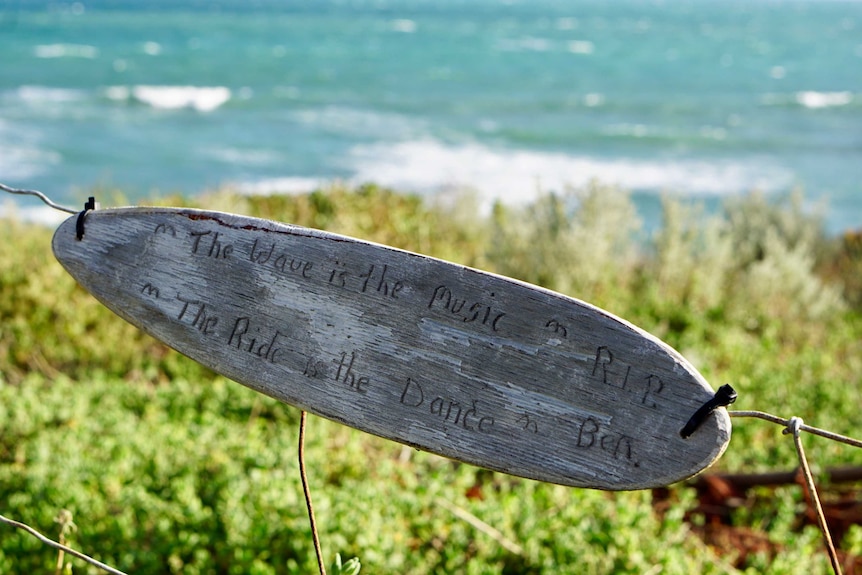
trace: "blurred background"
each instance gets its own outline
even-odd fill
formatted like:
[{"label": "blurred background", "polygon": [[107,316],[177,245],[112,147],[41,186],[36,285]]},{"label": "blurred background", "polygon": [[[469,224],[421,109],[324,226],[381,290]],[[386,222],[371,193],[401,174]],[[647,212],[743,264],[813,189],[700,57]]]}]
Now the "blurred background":
[{"label": "blurred background", "polygon": [[658,218],[660,193],[695,198],[714,208],[725,197],[758,190],[774,195],[801,188],[809,204],[827,201],[826,224],[832,234],[862,223],[862,2],[820,1],[600,0],[417,0],[214,0],[95,0],[71,3],[19,0],[0,0],[0,178],[8,184],[45,190],[58,200],[76,204],[95,187],[120,189],[131,200],[177,192],[191,195],[221,187],[256,193],[309,191],[337,180],[352,185],[371,182],[413,193],[472,190],[487,208],[494,200],[521,204],[544,192],[559,192],[595,181],[629,190],[648,226]]}]

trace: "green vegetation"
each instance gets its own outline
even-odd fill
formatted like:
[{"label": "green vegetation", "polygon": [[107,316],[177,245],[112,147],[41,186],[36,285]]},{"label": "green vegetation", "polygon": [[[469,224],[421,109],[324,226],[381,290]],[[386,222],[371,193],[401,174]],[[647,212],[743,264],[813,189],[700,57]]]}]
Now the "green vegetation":
[{"label": "green vegetation", "polygon": [[[0,513],[58,537],[56,518],[63,508],[72,512],[77,529],[64,533],[69,544],[129,573],[252,574],[317,572],[295,458],[299,412],[216,375],[126,325],[77,286],[51,257],[49,229],[3,221],[0,246]],[[397,246],[538,283],[602,306],[657,335],[685,354],[716,387],[728,381],[740,392],[736,408],[764,410],[857,437],[862,429],[862,300],[860,235],[825,238],[816,217],[806,214],[798,197],[769,201],[756,194],[729,202],[722,213],[708,217],[697,206],[667,199],[661,229],[645,238],[628,195],[598,186],[560,196],[546,196],[522,208],[496,206],[485,213],[470,196],[432,202],[366,185],[354,191],[338,187],[301,196],[242,197],[225,192],[195,200],[193,204],[321,228]],[[769,491],[768,503],[737,511],[736,523],[762,532],[781,549],[776,555],[720,556],[697,536],[685,515],[696,501],[691,487],[672,487],[669,508],[657,513],[651,492],[608,493],[541,484],[458,464],[313,417],[309,423],[307,463],[325,555],[361,558],[363,573],[736,573],[814,574],[830,572],[817,529],[797,522],[804,498],[796,486]],[[717,469],[740,473],[795,467],[793,443],[774,426],[754,420],[735,420],[733,441]],[[49,573],[55,570],[56,554],[27,534],[0,524],[0,573]],[[806,436],[806,447],[817,468],[862,463],[862,452]],[[862,555],[862,530],[855,526],[840,543],[845,551]],[[499,535],[478,529],[453,512],[457,507],[497,529]],[[97,572],[75,559],[74,572]],[[344,561],[342,572],[354,574],[358,564]],[[171,198],[164,204],[190,203],[189,199]]]}]

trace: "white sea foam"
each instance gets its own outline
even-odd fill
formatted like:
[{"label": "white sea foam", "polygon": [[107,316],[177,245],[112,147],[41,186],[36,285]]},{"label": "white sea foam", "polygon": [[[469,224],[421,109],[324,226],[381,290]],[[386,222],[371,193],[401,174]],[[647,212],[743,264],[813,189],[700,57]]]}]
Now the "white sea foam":
[{"label": "white sea foam", "polygon": [[501,39],[497,44],[497,49],[506,52],[547,52],[553,48],[553,44],[549,39],[529,36],[518,38]]},{"label": "white sea foam", "polygon": [[263,195],[277,193],[298,194],[310,192],[326,186],[331,181],[325,178],[293,177],[281,177],[245,182],[240,182],[228,185],[229,188],[238,192],[251,195]]},{"label": "white sea foam", "polygon": [[[43,173],[62,160],[60,154],[39,147],[40,135],[36,132],[0,118],[0,174],[3,182],[11,185],[22,184]],[[0,217],[12,217],[19,220],[36,221],[52,225],[62,220],[54,214],[69,216],[45,206],[21,208],[21,202],[3,194],[3,199],[0,203]]]},{"label": "white sea foam", "polygon": [[588,55],[593,53],[595,49],[593,42],[585,40],[576,40],[568,42],[568,51],[574,54]]},{"label": "white sea foam", "polygon": [[535,52],[566,51],[573,54],[584,55],[589,55],[595,53],[595,45],[592,41],[580,39],[567,41],[568,42],[556,41],[545,38],[530,36],[515,38],[508,38],[500,39],[495,46],[497,50],[505,52]]},{"label": "white sea foam", "polygon": [[292,115],[295,120],[303,124],[341,136],[347,135],[384,138],[409,139],[417,137],[427,131],[427,122],[396,113],[383,113],[375,111],[338,106],[327,106],[320,108],[309,108],[296,111]]},{"label": "white sea foam", "polygon": [[611,124],[607,125],[601,130],[603,134],[610,136],[633,137],[640,138],[652,135],[658,135],[658,128],[648,126],[643,124],[619,123],[617,124]]},{"label": "white sea foam", "polygon": [[807,91],[800,91],[795,94],[795,98],[797,103],[807,108],[815,109],[847,105],[853,101],[853,95],[850,91],[829,92]]},{"label": "white sea foam", "polygon": [[93,59],[98,56],[98,50],[95,46],[76,44],[69,44],[60,43],[54,44],[38,45],[34,47],[33,52],[36,57],[45,59],[58,58],[78,58]]},{"label": "white sea foam", "polygon": [[0,206],[0,218],[10,218],[19,221],[41,224],[50,227],[55,227],[70,216],[68,213],[59,211],[47,206],[24,207],[11,200],[6,200]]},{"label": "white sea foam", "polygon": [[397,32],[406,33],[414,33],[417,29],[417,25],[415,21],[408,19],[395,19],[390,22],[390,29]]},{"label": "white sea foam", "polygon": [[849,91],[836,91],[826,92],[809,90],[807,91],[800,91],[793,93],[768,93],[760,95],[760,101],[763,105],[784,107],[789,106],[800,106],[810,109],[819,109],[844,106],[851,104],[857,101],[858,96]]},{"label": "white sea foam", "polygon": [[189,108],[204,112],[208,112],[216,109],[230,100],[232,91],[227,87],[169,86],[137,85],[132,87],[122,86],[113,86],[106,88],[104,92],[106,97],[115,101],[123,101],[134,100],[159,109],[178,109]]},{"label": "white sea foam", "polygon": [[131,95],[131,89],[127,86],[111,86],[104,89],[104,94],[108,99],[120,102],[124,102],[130,99]]},{"label": "white sea foam", "polygon": [[576,29],[579,25],[578,19],[571,17],[561,17],[556,20],[555,25],[558,30],[567,31]]},{"label": "white sea foam", "polygon": [[6,180],[27,180],[45,172],[49,167],[60,163],[63,159],[58,152],[42,149],[31,143],[17,142],[13,145],[0,142],[0,172]]},{"label": "white sea foam", "polygon": [[226,147],[222,148],[214,148],[205,150],[204,155],[225,163],[242,166],[259,167],[276,164],[283,160],[283,156],[274,150],[262,149],[244,149],[233,147]]},{"label": "white sea foam", "polygon": [[602,94],[598,93],[589,93],[584,96],[583,101],[584,105],[588,107],[596,107],[600,106],[605,102],[605,98]]},{"label": "white sea foam", "polygon": [[230,100],[231,92],[227,87],[165,86],[136,86],[132,92],[135,99],[148,104],[156,108],[168,109],[189,108],[205,112],[215,110]]},{"label": "white sea foam", "polygon": [[34,85],[24,85],[19,87],[15,90],[15,94],[19,100],[29,104],[54,104],[75,102],[80,101],[86,97],[86,93],[82,90],[50,87]]},{"label": "white sea foam", "polygon": [[732,161],[681,159],[639,159],[629,158],[611,159],[561,153],[520,150],[495,149],[479,144],[450,146],[434,140],[424,140],[389,144],[378,144],[358,147],[353,150],[354,182],[372,181],[399,189],[421,192],[431,192],[461,188],[476,190],[485,201],[499,199],[510,204],[528,201],[542,191],[562,191],[569,187],[581,187],[595,181],[618,186],[628,190],[665,191],[701,195],[719,195],[739,193],[757,189],[768,191],[784,188],[792,183],[792,174],[782,168],[753,160]]},{"label": "white sea foam", "polygon": [[152,41],[148,41],[143,43],[142,48],[143,52],[148,55],[155,56],[162,54],[162,46],[158,42]]},{"label": "white sea foam", "polygon": [[[656,124],[649,125],[637,123],[618,123],[605,125],[601,130],[602,134],[613,137],[632,138],[653,138],[669,141],[693,136],[690,129],[682,129]],[[721,126],[703,125],[697,129],[696,133],[700,138],[712,140],[725,140],[727,136],[727,129]]]},{"label": "white sea foam", "polygon": [[[12,89],[0,91],[0,117],[18,118],[22,125],[41,126],[43,122],[83,117],[90,109],[86,104],[90,95],[86,90],[59,88],[36,85],[25,85]],[[6,110],[12,110],[11,114]]]},{"label": "white sea foam", "polygon": [[41,147],[39,134],[6,121],[0,118],[0,173],[5,181],[25,181],[42,173],[47,169],[61,162],[62,158],[57,152],[46,150]]}]

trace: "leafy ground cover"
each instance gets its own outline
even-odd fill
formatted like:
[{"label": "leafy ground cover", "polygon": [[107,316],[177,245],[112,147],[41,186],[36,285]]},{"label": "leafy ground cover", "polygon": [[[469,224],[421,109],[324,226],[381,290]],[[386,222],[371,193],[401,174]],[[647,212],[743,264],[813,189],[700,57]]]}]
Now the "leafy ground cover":
[{"label": "leafy ground cover", "polygon": [[[134,573],[307,573],[317,571],[295,458],[299,412],[216,375],[135,330],[102,307],[68,277],[50,254],[50,230],[5,220],[0,235],[0,512],[56,536],[59,511],[70,510],[77,528],[65,535],[70,544],[115,567]],[[862,312],[862,259],[858,233],[829,239],[798,197],[769,200],[756,194],[729,202],[721,214],[707,215],[695,205],[667,199],[660,229],[644,233],[628,195],[599,186],[541,198],[524,207],[480,206],[469,194],[431,201],[370,186],[351,189],[336,187],[301,196],[240,196],[224,191],[194,200],[175,196],[161,203],[204,206],[326,229],[411,250],[530,281],[597,304],[661,337],[688,357],[715,386],[731,382],[740,395],[736,409],[761,409],[852,436],[862,436]],[[674,485],[658,502],[651,492],[608,493],[536,483],[460,464],[363,434],[328,421],[311,418],[306,456],[326,556],[360,557],[363,573],[829,573],[818,530],[798,521],[806,503],[798,486],[757,491],[759,504],[740,507],[728,521],[768,543],[743,554],[714,547],[697,535],[705,530],[693,487]],[[793,443],[773,425],[736,420],[730,448],[713,471],[752,472],[794,467]],[[0,573],[53,572],[57,555],[28,535],[0,525]],[[805,438],[816,468],[862,464],[860,452],[823,440]],[[849,555],[862,555],[862,529],[851,525],[838,545]],[[495,529],[480,529],[463,518],[469,514]],[[75,561],[74,572],[96,572]]]}]

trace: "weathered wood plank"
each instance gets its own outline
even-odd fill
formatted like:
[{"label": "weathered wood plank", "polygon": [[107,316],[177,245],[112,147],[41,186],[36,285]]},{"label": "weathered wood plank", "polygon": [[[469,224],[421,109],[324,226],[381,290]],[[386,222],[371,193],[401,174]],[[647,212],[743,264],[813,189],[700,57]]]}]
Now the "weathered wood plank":
[{"label": "weathered wood plank", "polygon": [[692,437],[683,440],[678,433],[692,413],[714,393],[688,361],[659,340],[607,312],[580,301],[527,284],[428,257],[328,233],[225,213],[169,208],[124,208],[89,212],[84,239],[76,241],[74,216],[60,226],[53,239],[54,255],[79,283],[118,315],[186,355],[240,383],[292,405],[370,433],[490,469],[559,484],[615,490],[657,487],[693,476],[720,456],[729,441],[731,426],[725,409],[718,409]]}]

